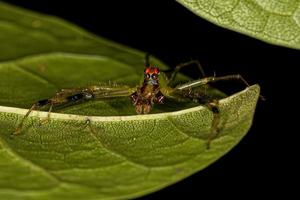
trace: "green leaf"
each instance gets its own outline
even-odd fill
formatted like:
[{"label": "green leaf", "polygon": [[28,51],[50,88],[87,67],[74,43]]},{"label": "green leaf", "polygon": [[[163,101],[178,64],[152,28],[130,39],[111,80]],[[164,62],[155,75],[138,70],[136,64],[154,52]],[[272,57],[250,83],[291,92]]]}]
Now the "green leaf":
[{"label": "green leaf", "polygon": [[[212,141],[210,149],[206,149],[207,140],[210,136],[213,114],[208,108],[191,103],[181,103],[170,101],[163,105],[155,106],[153,114],[143,115],[136,115],[128,97],[102,101],[93,101],[68,107],[53,112],[49,123],[41,124],[41,120],[47,116],[47,112],[35,111],[25,122],[23,134],[12,139],[9,134],[13,132],[30,105],[40,99],[51,97],[59,88],[79,87],[102,82],[114,81],[135,87],[140,82],[144,53],[121,46],[92,35],[59,19],[47,17],[0,3],[0,73],[0,199],[18,200],[63,199],[124,199],[137,197],[160,189],[178,181],[208,166],[234,147],[247,132],[251,125],[259,92],[259,86],[255,85],[220,101],[220,133],[216,139]],[[88,118],[91,122],[91,128],[85,123]],[[161,62],[154,60],[160,66],[164,66]]]},{"label": "green leaf", "polygon": [[300,13],[299,0],[287,0],[283,1],[273,0],[176,0],[196,14],[219,26],[233,30],[270,43],[295,48],[300,49]]},{"label": "green leaf", "polygon": [[[0,2],[0,53],[0,61],[7,61],[26,56],[51,53],[56,52],[64,52],[106,56],[117,61],[133,66],[139,74],[140,67],[143,65],[145,53],[123,46],[99,37],[87,32],[80,28],[55,17],[42,15],[19,8]],[[154,59],[153,62],[163,68],[165,65]]]}]

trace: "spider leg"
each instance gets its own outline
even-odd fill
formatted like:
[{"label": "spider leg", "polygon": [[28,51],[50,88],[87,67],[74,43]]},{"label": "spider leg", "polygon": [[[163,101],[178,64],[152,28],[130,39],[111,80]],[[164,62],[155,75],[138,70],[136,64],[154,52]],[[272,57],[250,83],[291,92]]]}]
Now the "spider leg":
[{"label": "spider leg", "polygon": [[30,108],[22,119],[13,133],[11,133],[12,136],[19,135],[23,127],[25,121],[33,110],[40,110],[46,106],[50,106],[48,111],[47,118],[41,122],[49,121],[52,110],[54,106],[58,108],[71,104],[87,101],[92,99],[96,99],[100,100],[101,99],[117,97],[126,96],[130,96],[134,89],[124,86],[112,86],[94,85],[85,88],[69,89],[63,89],[56,93],[56,95],[51,98],[38,101],[34,104]]},{"label": "spider leg", "polygon": [[[220,126],[219,128],[220,120],[220,113],[218,104],[218,100],[211,97],[207,97],[207,95],[198,93],[197,92],[193,92],[192,88],[194,88],[218,81],[237,80],[241,81],[243,83],[248,87],[250,86],[246,80],[239,74],[235,74],[233,75],[229,75],[217,77],[213,76],[200,79],[196,80],[180,85],[176,86],[169,94],[172,96],[180,96],[194,100],[198,100],[196,101],[204,105],[209,108],[212,112],[213,113],[213,117],[211,127],[211,133],[209,139],[208,137],[207,146],[207,150],[208,148],[209,150],[211,141],[213,140],[219,135],[220,131]],[[261,99],[264,100],[266,99],[264,97],[260,95]]]},{"label": "spider leg", "polygon": [[48,122],[49,122],[51,113],[53,107],[53,103],[50,103],[50,106],[48,111],[47,116],[44,120],[43,118],[40,124],[44,124]]},{"label": "spider leg", "polygon": [[[237,80],[241,81],[244,84],[248,87],[251,85],[239,74],[232,74],[234,75],[229,75],[217,77],[215,76],[207,77],[200,79],[195,80],[187,83],[176,86],[174,90],[172,91],[188,89],[189,88],[193,88],[205,85],[211,83],[220,81]],[[260,95],[260,99],[264,101],[266,100],[264,96],[262,95]]]},{"label": "spider leg", "polygon": [[239,80],[245,84],[248,88],[250,86],[246,80],[239,74],[235,74],[233,75],[229,75],[217,77],[215,76],[207,77],[200,79],[195,80],[181,85],[176,86],[175,89],[176,90],[182,90],[190,88],[193,88],[205,85],[209,83],[217,82],[220,81],[235,80]]},{"label": "spider leg", "polygon": [[216,77],[215,76],[207,77],[189,82],[181,85],[176,86],[173,90],[172,89],[171,95],[180,96],[184,98],[188,98],[197,102],[204,105],[212,111],[213,117],[211,124],[211,132],[210,136],[207,141],[207,149],[211,148],[210,147],[211,141],[213,140],[219,135],[220,131],[219,125],[220,123],[220,113],[218,104],[218,100],[207,95],[202,93],[193,91],[192,89],[197,87],[206,85],[209,83],[220,81],[235,80],[239,80],[244,83],[247,87],[249,86],[248,82],[240,75],[238,74],[234,74],[236,75],[231,75]]},{"label": "spider leg", "polygon": [[219,103],[218,99],[216,99],[204,93],[199,91],[195,91],[190,88],[187,89],[178,91],[177,89],[176,94],[174,93],[173,92],[172,97],[184,99],[189,99],[206,107],[211,111],[213,116],[212,119],[210,133],[208,140],[207,138],[206,148],[209,149],[211,141],[212,141],[219,136],[220,130],[219,123],[220,125],[220,116]]},{"label": "spider leg", "polygon": [[195,64],[198,68],[201,73],[202,76],[205,77],[205,74],[203,68],[198,60],[191,60],[191,61],[179,64],[176,66],[169,79],[168,80],[167,85],[169,85],[174,81],[176,76],[181,69],[185,67],[190,66]]},{"label": "spider leg", "polygon": [[206,148],[209,149],[212,141],[217,138],[220,132],[219,123],[220,125],[220,113],[218,104],[219,104],[218,100],[214,99],[213,99],[205,105],[212,111],[213,115],[212,123],[211,124],[210,135],[208,139],[206,144]]},{"label": "spider leg", "polygon": [[219,123],[220,125],[220,118],[219,101],[216,99],[212,97],[205,94],[199,92],[195,92],[190,89],[187,95],[185,93],[185,97],[186,97],[193,100],[194,101],[205,106],[212,112],[213,116],[211,124],[210,135],[207,141],[206,146],[207,144],[206,148],[209,149],[210,147],[211,141],[212,141],[216,138],[217,138],[220,132]]},{"label": "spider leg", "polygon": [[57,106],[65,104],[71,102],[76,102],[81,101],[83,98],[88,99],[83,95],[87,95],[81,92],[71,95],[72,93],[80,91],[77,89],[63,89],[56,93],[54,97],[47,99],[40,100],[35,103],[31,107],[27,112],[15,130],[11,135],[13,136],[21,134],[22,129],[25,121],[33,110],[40,110],[46,106],[50,106],[48,111],[47,118],[42,120],[41,124],[42,123],[49,121],[51,112],[53,107],[53,106]]},{"label": "spider leg", "polygon": [[43,107],[47,106],[49,103],[49,99],[43,99],[45,100],[41,100],[32,105],[31,108],[30,108],[22,119],[21,121],[13,133],[11,133],[11,136],[19,135],[20,134],[23,127],[23,125],[25,121],[33,110],[40,109]]}]

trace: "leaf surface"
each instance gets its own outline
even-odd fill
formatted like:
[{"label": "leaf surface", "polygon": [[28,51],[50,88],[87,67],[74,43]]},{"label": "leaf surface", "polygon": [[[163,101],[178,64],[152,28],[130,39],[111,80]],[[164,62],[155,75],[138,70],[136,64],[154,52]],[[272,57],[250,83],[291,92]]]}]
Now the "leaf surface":
[{"label": "leaf surface", "polygon": [[281,1],[275,0],[176,0],[180,3],[196,14],[219,26],[233,30],[270,43],[300,49],[300,11],[299,0],[285,0]]},{"label": "leaf surface", "polygon": [[[236,145],[247,132],[251,125],[259,92],[259,86],[255,85],[220,101],[221,121],[219,125],[220,135],[212,142],[210,150],[206,149],[206,142],[210,135],[213,114],[208,108],[191,103],[169,101],[166,105],[155,106],[153,113],[148,115],[136,115],[128,97],[102,101],[93,101],[64,108],[51,114],[51,122],[41,125],[40,120],[47,116],[47,112],[36,111],[25,121],[24,134],[12,139],[8,136],[13,132],[30,105],[40,99],[49,98],[60,88],[80,87],[103,82],[113,81],[135,87],[140,82],[144,53],[124,47],[94,36],[62,20],[37,14],[0,3],[0,80],[0,198],[12,200],[69,199],[124,199],[136,197],[158,190],[182,179],[204,168],[219,158]],[[91,122],[91,127],[86,125],[87,117]],[[161,62],[153,60],[160,66],[165,67]]]}]

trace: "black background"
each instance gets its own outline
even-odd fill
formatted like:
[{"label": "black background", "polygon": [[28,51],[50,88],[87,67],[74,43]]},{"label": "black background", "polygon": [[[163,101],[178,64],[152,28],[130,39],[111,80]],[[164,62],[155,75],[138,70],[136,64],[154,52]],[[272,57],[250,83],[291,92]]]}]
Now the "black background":
[{"label": "black background", "polygon": [[[193,175],[180,182],[155,193],[145,196],[140,199],[163,199],[172,197],[193,199],[216,198],[254,197],[259,198],[272,195],[291,195],[293,191],[291,187],[283,187],[290,185],[296,174],[287,173],[292,169],[291,153],[295,153],[295,148],[292,144],[298,131],[292,128],[297,124],[291,121],[297,118],[296,105],[297,101],[295,94],[291,92],[297,85],[297,69],[300,65],[300,51],[272,45],[257,40],[219,27],[198,17],[176,2],[168,0],[155,1],[151,0],[135,1],[80,1],[54,0],[29,0],[23,1],[7,0],[7,2],[44,13],[58,16],[74,23],[96,34],[128,46],[148,52],[159,58],[170,66],[174,66],[179,63],[192,59],[198,59],[205,69],[206,73],[212,75],[215,70],[218,75],[240,73],[251,83],[259,83],[262,89],[262,93],[268,100],[264,102],[259,102],[253,125],[246,137],[229,153],[204,170]],[[233,85],[225,83],[219,86],[226,91]],[[184,70],[186,74],[198,76],[190,70]]]}]

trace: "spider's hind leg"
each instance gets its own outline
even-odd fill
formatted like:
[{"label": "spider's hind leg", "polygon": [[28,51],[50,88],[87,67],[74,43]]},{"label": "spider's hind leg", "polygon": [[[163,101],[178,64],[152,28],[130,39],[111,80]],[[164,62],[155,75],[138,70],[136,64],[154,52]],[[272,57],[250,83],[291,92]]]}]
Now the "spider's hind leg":
[{"label": "spider's hind leg", "polygon": [[180,70],[186,67],[191,66],[196,66],[200,72],[202,77],[205,77],[205,74],[202,66],[198,60],[191,60],[191,61],[183,63],[181,63],[177,65],[176,66],[174,70],[171,74],[168,80],[168,83],[167,84],[169,85],[175,80],[176,76]]}]

